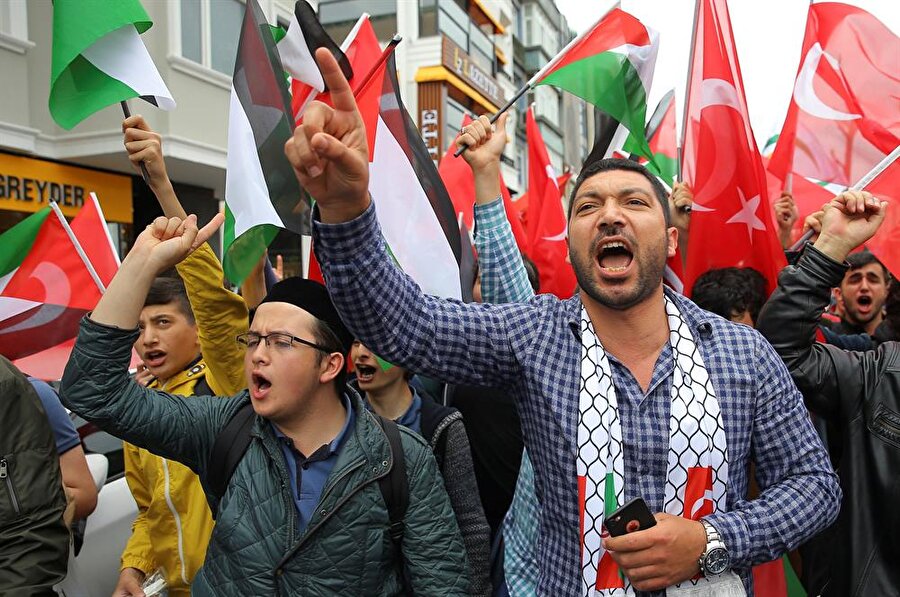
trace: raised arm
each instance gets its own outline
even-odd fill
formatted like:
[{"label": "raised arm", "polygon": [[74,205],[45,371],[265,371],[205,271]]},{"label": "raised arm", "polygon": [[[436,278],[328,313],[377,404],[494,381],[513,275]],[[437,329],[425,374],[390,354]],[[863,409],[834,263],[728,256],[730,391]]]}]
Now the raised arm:
[{"label": "raised arm", "polygon": [[332,94],[334,109],[315,102],[308,107],[303,122],[286,145],[286,153],[301,183],[317,201],[318,221],[314,222],[316,253],[334,303],[348,327],[364,342],[389,361],[439,379],[483,385],[489,380],[495,384],[515,379],[517,367],[508,330],[528,328],[523,321],[525,306],[504,306],[467,305],[424,295],[417,285],[394,266],[387,252],[368,192],[368,153],[364,126],[349,87],[329,52],[319,51],[316,56]]},{"label": "raised arm", "polygon": [[[208,243],[203,243],[186,258],[175,266],[184,283],[189,302],[196,321],[201,350],[209,373],[207,380],[214,393],[228,395],[236,393],[246,386],[243,368],[243,352],[235,341],[236,336],[246,331],[249,324],[247,306],[241,297],[224,287],[224,270]],[[126,149],[136,169],[143,162],[150,175],[150,185],[166,217],[185,219],[187,215],[177,198],[167,174],[159,135],[150,128],[141,116],[131,116],[123,122]]]},{"label": "raised arm", "polygon": [[112,434],[164,457],[180,461],[199,473],[218,425],[231,413],[224,412],[233,405],[210,398],[183,398],[145,388],[130,380],[127,370],[133,343],[138,335],[137,324],[145,297],[152,281],[159,273],[171,267],[208,238],[222,222],[222,215],[217,215],[210,224],[198,231],[195,216],[189,216],[187,220],[159,218],[143,231],[91,315],[83,320],[76,344],[62,380],[61,398],[68,407]]},{"label": "raised arm", "polygon": [[796,266],[789,266],[780,274],[778,287],[759,315],[758,328],[771,343],[787,366],[810,409],[820,415],[835,421],[851,416],[858,409],[866,378],[873,370],[878,357],[878,351],[860,353],[845,351],[833,346],[815,342],[815,330],[830,296],[830,289],[839,284],[846,269],[844,260],[851,250],[871,238],[884,218],[885,204],[872,197],[869,193],[847,192],[835,198],[814,221],[821,233],[813,247],[807,247]]}]

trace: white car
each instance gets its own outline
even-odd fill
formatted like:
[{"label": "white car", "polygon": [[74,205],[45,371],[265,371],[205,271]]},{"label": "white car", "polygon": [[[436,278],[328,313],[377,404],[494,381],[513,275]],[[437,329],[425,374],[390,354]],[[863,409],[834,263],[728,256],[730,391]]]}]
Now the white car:
[{"label": "white car", "polygon": [[82,548],[76,557],[71,549],[67,578],[55,588],[59,594],[68,597],[107,597],[112,594],[118,580],[121,555],[130,536],[133,521],[137,513],[137,507],[125,480],[122,441],[99,429],[73,414],[73,421],[81,436],[90,469],[99,491],[97,507],[93,513],[87,518]]}]

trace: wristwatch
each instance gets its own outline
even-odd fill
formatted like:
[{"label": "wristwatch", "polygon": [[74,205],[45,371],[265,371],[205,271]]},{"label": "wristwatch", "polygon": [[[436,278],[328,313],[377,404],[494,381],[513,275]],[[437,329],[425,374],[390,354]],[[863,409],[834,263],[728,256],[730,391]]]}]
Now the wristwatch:
[{"label": "wristwatch", "polygon": [[729,553],[717,530],[708,522],[701,520],[705,530],[707,538],[707,542],[706,549],[699,559],[699,565],[701,573],[705,576],[713,576],[721,574],[730,569],[731,565],[731,558]]}]

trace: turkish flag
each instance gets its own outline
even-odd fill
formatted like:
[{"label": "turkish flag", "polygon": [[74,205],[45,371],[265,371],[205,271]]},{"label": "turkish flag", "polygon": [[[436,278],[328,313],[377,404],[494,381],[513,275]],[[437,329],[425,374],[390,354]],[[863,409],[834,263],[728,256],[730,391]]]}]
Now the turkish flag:
[{"label": "turkish flag", "polygon": [[[350,83],[354,91],[358,90],[364,76],[376,66],[383,52],[368,16],[364,14],[342,44],[341,48],[351,65],[354,75]],[[326,91],[310,99],[310,94],[317,92],[314,88],[298,80],[291,80],[291,105],[296,123],[300,122],[303,109],[313,98],[331,106],[330,93]]]},{"label": "turkish flag", "polygon": [[93,309],[101,296],[101,292],[57,216],[51,213],[46,219],[37,235],[30,251],[2,291],[2,300],[22,306],[16,314],[0,322],[0,353],[12,361],[55,346],[75,336],[82,316]]},{"label": "turkish flag", "polygon": [[[456,149],[455,143],[452,143],[438,165],[438,171],[449,194],[458,218],[461,218],[468,231],[472,231],[474,226],[474,210],[475,194],[474,177],[471,169],[464,159],[453,155]],[[528,244],[526,235],[518,216],[518,212],[514,206],[510,194],[501,173],[500,184],[501,194],[506,214],[519,250],[527,253]],[[472,121],[469,115],[465,113],[462,126],[469,125]]]},{"label": "turkish flag", "polygon": [[769,168],[781,181],[791,172],[819,181],[831,182],[846,187],[853,185],[900,143],[900,74],[900,39],[876,18],[864,10],[841,3],[810,3],[799,68],[788,112]]},{"label": "turkish flag", "polygon": [[526,229],[531,251],[529,255],[536,265],[539,273],[541,293],[551,293],[564,299],[572,296],[577,283],[572,267],[567,261],[568,253],[566,219],[563,209],[556,177],[549,159],[548,153],[530,107],[526,116],[526,128],[528,147],[528,187],[529,203]]},{"label": "turkish flag", "polygon": [[895,157],[894,161],[888,165],[886,169],[863,188],[878,198],[888,202],[886,218],[873,238],[866,243],[867,248],[881,261],[896,278],[900,278],[900,161]]},{"label": "turkish flag", "polygon": [[692,50],[684,149],[684,179],[694,191],[695,206],[692,212],[684,286],[689,290],[698,276],[711,269],[727,267],[753,267],[767,279],[769,293],[776,287],[778,273],[787,264],[770,215],[766,176],[751,128],[741,75],[725,0],[701,0],[697,16],[695,45]]},{"label": "turkish flag", "polygon": [[89,198],[70,224],[71,229],[104,286],[108,286],[118,269],[120,262],[116,252],[98,199],[95,193],[90,193]]}]

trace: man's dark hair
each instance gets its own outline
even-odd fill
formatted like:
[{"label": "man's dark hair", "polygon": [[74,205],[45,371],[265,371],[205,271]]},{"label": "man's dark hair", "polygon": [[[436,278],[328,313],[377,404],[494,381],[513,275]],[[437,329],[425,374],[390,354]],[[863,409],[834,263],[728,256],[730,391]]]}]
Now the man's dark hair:
[{"label": "man's dark hair", "polygon": [[667,228],[671,226],[671,220],[668,202],[668,193],[656,176],[651,173],[642,165],[629,159],[607,158],[585,164],[578,176],[571,194],[568,208],[567,221],[571,219],[574,200],[581,186],[586,179],[603,172],[620,170],[639,173],[649,181],[662,208]]},{"label": "man's dark hair", "polygon": [[697,278],[692,289],[691,296],[692,301],[702,308],[728,319],[747,311],[754,322],[767,298],[766,287],[766,280],[762,274],[753,268],[742,268],[731,267],[709,270]]},{"label": "man's dark hair", "polygon": [[520,253],[528,278],[530,284],[535,294],[538,294],[540,286],[539,273],[538,269],[534,261],[527,257],[524,253]]},{"label": "man's dark hair", "polygon": [[195,325],[195,319],[182,279],[176,275],[163,275],[155,278],[151,285],[150,289],[144,302],[144,307],[174,303],[188,320],[190,324]]},{"label": "man's dark hair", "polygon": [[[315,317],[312,333],[315,343],[326,348],[331,352],[337,352],[342,354],[347,357],[341,341],[337,335],[327,323]],[[335,388],[339,397],[343,395],[347,377],[346,367],[345,365],[334,379]],[[318,353],[316,362],[318,366],[327,355],[321,351],[317,351]]]},{"label": "man's dark hair", "polygon": [[874,263],[880,265],[882,269],[885,282],[888,282],[891,278],[889,270],[870,252],[866,250],[847,255],[846,261],[849,263],[848,273]]}]

